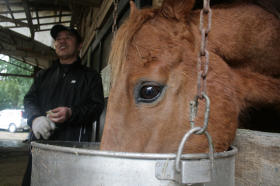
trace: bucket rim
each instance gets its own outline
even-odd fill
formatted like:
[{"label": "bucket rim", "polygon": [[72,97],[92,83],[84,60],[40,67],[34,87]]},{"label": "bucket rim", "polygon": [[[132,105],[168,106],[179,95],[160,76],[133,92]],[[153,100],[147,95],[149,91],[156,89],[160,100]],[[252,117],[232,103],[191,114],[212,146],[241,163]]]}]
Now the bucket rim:
[{"label": "bucket rim", "polygon": [[[176,153],[147,153],[127,152],[123,152],[107,151],[91,149],[86,149],[74,147],[69,147],[61,146],[50,144],[48,142],[37,142],[33,141],[32,143],[31,141],[32,151],[37,148],[38,149],[68,153],[79,155],[88,155],[95,156],[112,157],[116,158],[135,159],[142,159],[151,160],[158,159],[156,160],[162,159],[166,159],[175,160],[176,158]],[[209,159],[209,153],[195,153],[191,154],[182,154],[181,159],[182,160],[190,160],[205,159]],[[238,152],[237,148],[234,146],[230,146],[230,149],[227,151],[214,153],[214,158],[225,158],[233,156]],[[91,143],[97,146],[100,144],[98,143]],[[49,141],[50,143],[56,141]],[[68,143],[70,142],[66,142],[64,143]]]}]

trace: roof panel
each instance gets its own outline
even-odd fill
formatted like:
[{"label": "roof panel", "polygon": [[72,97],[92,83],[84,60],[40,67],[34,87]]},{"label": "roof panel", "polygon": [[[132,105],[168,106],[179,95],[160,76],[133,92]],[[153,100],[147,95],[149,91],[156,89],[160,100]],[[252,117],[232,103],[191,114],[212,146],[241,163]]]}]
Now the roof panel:
[{"label": "roof panel", "polygon": [[61,21],[71,21],[71,16],[63,16],[65,17],[61,17]]},{"label": "roof panel", "polygon": [[0,22],[0,25],[3,27],[15,27],[15,24],[10,22]]},{"label": "roof panel", "polygon": [[22,18],[26,19],[26,17],[25,13],[13,13],[15,19],[24,19]]},{"label": "roof panel", "polygon": [[1,13],[3,11],[8,11],[8,9],[6,5],[7,4],[0,4],[0,9]]},{"label": "roof panel", "polygon": [[16,32],[25,36],[30,37],[31,35],[29,29],[29,28],[22,27],[20,28],[12,28],[10,29]]},{"label": "roof panel", "polygon": [[16,5],[18,6],[10,6],[10,7],[12,11],[19,10],[24,10],[23,6],[22,6]]},{"label": "roof panel", "polygon": [[38,11],[38,13],[39,17],[46,16],[51,16],[58,15],[57,11],[51,11],[41,10],[43,11]]},{"label": "roof panel", "polygon": [[47,23],[51,23],[59,21],[59,19],[55,17],[51,18],[41,18],[40,20],[40,24]]},{"label": "roof panel", "polygon": [[5,14],[0,13],[1,16],[4,16],[8,18],[12,18],[10,14],[8,13],[3,13]]},{"label": "roof panel", "polygon": [[51,24],[49,25],[43,25],[39,27],[43,30],[50,29],[51,29],[53,25]]}]

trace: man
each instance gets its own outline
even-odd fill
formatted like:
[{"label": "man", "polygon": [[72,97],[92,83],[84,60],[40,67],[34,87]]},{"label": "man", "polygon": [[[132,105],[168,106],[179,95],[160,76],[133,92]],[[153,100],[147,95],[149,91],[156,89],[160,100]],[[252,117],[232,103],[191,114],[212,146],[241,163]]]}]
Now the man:
[{"label": "man", "polygon": [[[48,69],[40,71],[35,77],[34,82],[29,91],[24,98],[24,105],[28,120],[28,124],[31,128],[32,132],[30,136],[31,140],[41,139],[48,140],[73,141],[91,141],[92,127],[93,122],[99,118],[104,106],[104,100],[102,82],[99,74],[93,70],[81,65],[81,61],[79,57],[79,52],[82,46],[82,40],[77,30],[60,25],[55,25],[50,32],[54,40],[55,51],[59,59]],[[31,156],[30,156],[27,170],[23,181],[23,185],[30,185],[31,171]]]}]

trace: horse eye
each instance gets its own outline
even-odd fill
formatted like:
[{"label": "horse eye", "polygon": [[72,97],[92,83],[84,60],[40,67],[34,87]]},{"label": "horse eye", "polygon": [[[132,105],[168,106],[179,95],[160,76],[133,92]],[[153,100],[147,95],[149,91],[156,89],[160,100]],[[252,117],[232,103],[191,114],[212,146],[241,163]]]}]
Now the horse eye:
[{"label": "horse eye", "polygon": [[154,98],[158,96],[159,95],[161,91],[161,87],[159,86],[145,86],[141,88],[139,93],[139,97],[143,99],[149,100]]},{"label": "horse eye", "polygon": [[158,83],[154,82],[143,82],[137,86],[136,89],[135,95],[136,97],[136,102],[139,103],[143,102],[144,103],[151,103],[155,101],[159,98],[162,93],[164,86]]}]

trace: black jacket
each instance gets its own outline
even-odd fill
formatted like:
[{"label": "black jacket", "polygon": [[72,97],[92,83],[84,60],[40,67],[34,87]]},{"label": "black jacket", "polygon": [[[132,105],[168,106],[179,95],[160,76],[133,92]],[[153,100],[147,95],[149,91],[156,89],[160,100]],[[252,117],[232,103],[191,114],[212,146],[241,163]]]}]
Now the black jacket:
[{"label": "black jacket", "polygon": [[38,72],[34,80],[34,82],[29,91],[24,98],[24,105],[26,113],[27,113],[28,125],[31,126],[34,119],[39,116],[45,116],[46,112],[57,107],[62,106],[70,107],[72,110],[72,116],[67,122],[56,124],[56,128],[48,140],[78,141],[90,141],[92,132],[92,126],[94,121],[97,120],[104,107],[104,100],[102,82],[100,75],[94,70],[81,65],[79,58],[76,62],[70,65],[63,65],[56,61],[50,68]]}]

